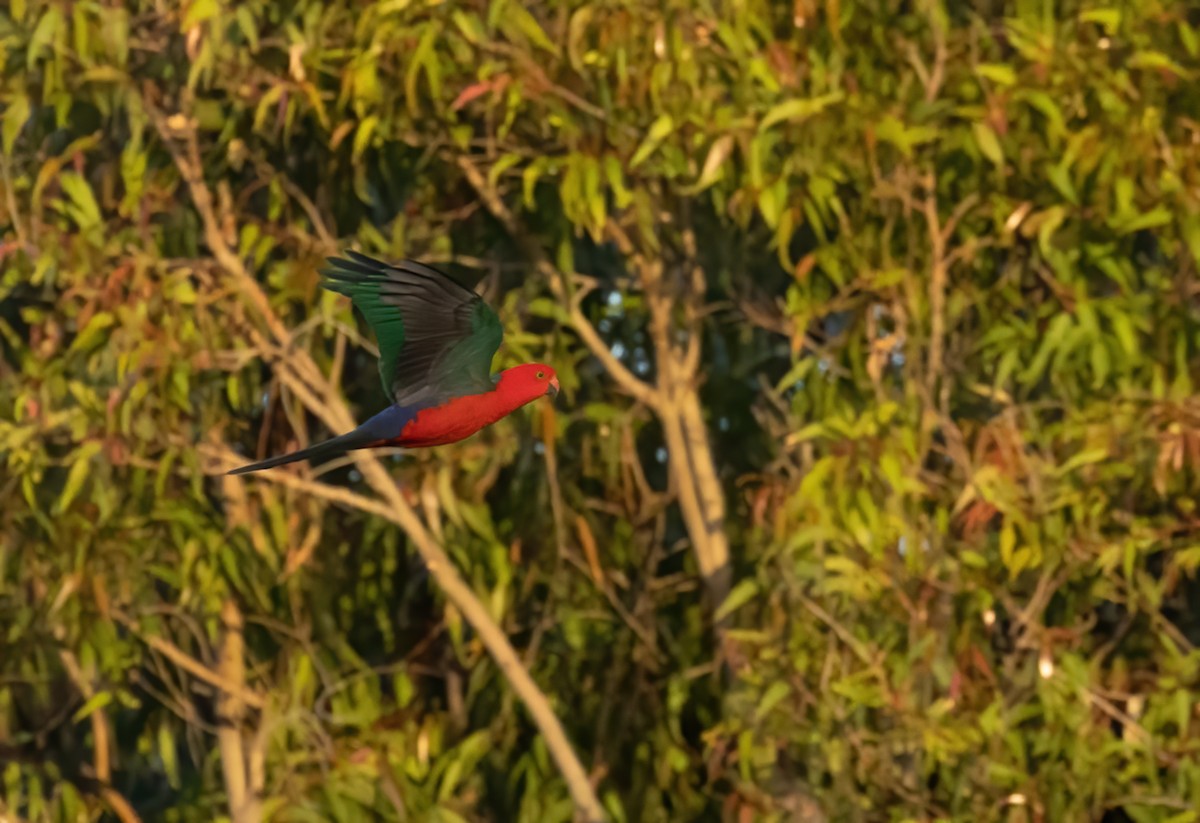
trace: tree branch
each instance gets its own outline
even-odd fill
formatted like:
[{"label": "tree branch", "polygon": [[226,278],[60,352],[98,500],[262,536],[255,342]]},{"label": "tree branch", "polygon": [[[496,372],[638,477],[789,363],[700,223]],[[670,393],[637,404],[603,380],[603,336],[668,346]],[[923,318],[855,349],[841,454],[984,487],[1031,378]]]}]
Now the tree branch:
[{"label": "tree branch", "polygon": [[931,315],[930,342],[925,386],[931,397],[943,368],[943,360],[946,312],[945,302],[948,277],[946,262],[946,237],[941,225],[936,194],[933,188],[937,181],[932,181],[921,207],[927,226],[931,247],[931,274],[928,294]]},{"label": "tree branch", "polygon": [[[588,821],[601,821],[605,817],[588,779],[546,697],[534,682],[501,631],[440,549],[435,546],[392,480],[375,457],[365,452],[355,452],[354,456],[359,469],[378,492],[381,486],[389,489],[382,500],[373,499],[347,489],[313,481],[281,468],[264,471],[259,476],[274,483],[380,517],[405,529],[416,544],[431,573],[442,587],[448,598],[474,628],[498,667],[526,706],[546,741],[547,746],[562,772],[578,808],[585,814]],[[222,453],[201,446],[201,451],[221,460],[220,473],[239,464],[238,458],[229,451]]]},{"label": "tree branch", "polygon": [[242,728],[245,707],[240,695],[244,689],[245,671],[243,625],[242,615],[231,598],[224,603],[221,614],[222,640],[218,670],[223,680],[231,684],[232,688],[221,691],[217,701],[218,741],[222,770],[228,796],[231,820],[235,823],[257,823],[261,818],[260,799],[248,790],[246,760]]},{"label": "tree branch", "polygon": [[[358,508],[384,517],[402,528],[409,536],[433,578],[472,627],[530,713],[566,783],[577,809],[590,822],[606,818],[589,780],[547,698],[522,665],[508,639],[432,537],[377,458],[368,452],[355,452],[354,457],[360,471],[382,501]],[[239,256],[227,245],[216,214],[213,199],[203,176],[194,121],[182,113],[165,118],[148,99],[145,106],[185,181],[205,228],[205,238],[215,258],[256,310],[282,348],[281,375],[286,383],[332,430],[347,431],[355,425],[350,411],[307,352],[288,346],[290,335],[271,307],[268,299]],[[174,142],[181,137],[187,149],[186,156]],[[280,471],[259,476],[278,481]]]},{"label": "tree branch", "polygon": [[[106,714],[102,706],[91,713],[90,718],[93,734],[93,767],[100,797],[122,823],[141,823],[140,817],[125,797],[112,786],[111,750],[111,731]],[[70,650],[64,649],[60,651],[60,659],[69,677],[86,700],[90,700],[96,693],[90,679],[84,675],[76,657]]]},{"label": "tree branch", "polygon": [[152,649],[158,652],[185,671],[224,692],[236,692],[240,701],[247,706],[261,710],[266,704],[265,697],[246,685],[233,682],[189,655],[167,640],[159,636],[144,634],[135,620],[118,611],[113,611],[114,619],[129,629]]},{"label": "tree branch", "polygon": [[[234,284],[257,312],[277,342],[286,350],[291,342],[291,335],[271,307],[268,298],[255,279],[249,275],[242,260],[226,242],[216,210],[212,194],[203,177],[203,165],[200,153],[195,121],[181,112],[167,117],[162,113],[148,95],[143,94],[143,104],[186,185],[203,224],[205,241],[217,262],[225,271],[233,275]],[[305,369],[304,377],[312,385],[322,385],[321,373],[310,359],[311,369]],[[183,140],[186,151],[182,150],[177,143],[179,139]]]},{"label": "tree branch", "polygon": [[[544,251],[529,239],[518,220],[480,170],[466,156],[458,156],[457,165],[489,212],[499,221],[549,281],[555,296],[566,302],[572,327],[620,388],[654,410],[663,426],[672,474],[677,479],[678,498],[698,562],[715,610],[729,591],[730,579],[727,538],[724,531],[725,502],[703,422],[694,378],[701,358],[699,331],[694,322],[688,344],[682,351],[671,340],[671,316],[672,296],[665,292],[661,260],[649,260],[638,254],[632,241],[614,220],[607,225],[620,250],[636,269],[649,306],[651,336],[654,342],[658,375],[654,386],[637,377],[615,357],[574,300],[569,298],[566,278],[547,258]],[[690,286],[695,294],[703,291],[702,272],[693,267]],[[690,246],[694,257],[694,236]]]}]

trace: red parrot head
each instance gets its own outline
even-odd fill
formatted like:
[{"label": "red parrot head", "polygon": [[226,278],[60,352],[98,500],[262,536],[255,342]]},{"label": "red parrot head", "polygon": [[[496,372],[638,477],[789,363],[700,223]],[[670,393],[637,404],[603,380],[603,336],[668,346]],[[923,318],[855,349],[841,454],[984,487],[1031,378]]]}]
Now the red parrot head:
[{"label": "red parrot head", "polygon": [[515,399],[519,399],[521,404],[530,402],[544,395],[553,398],[558,394],[560,386],[555,370],[550,366],[539,363],[529,363],[505,370],[501,374],[497,389],[504,394]]}]

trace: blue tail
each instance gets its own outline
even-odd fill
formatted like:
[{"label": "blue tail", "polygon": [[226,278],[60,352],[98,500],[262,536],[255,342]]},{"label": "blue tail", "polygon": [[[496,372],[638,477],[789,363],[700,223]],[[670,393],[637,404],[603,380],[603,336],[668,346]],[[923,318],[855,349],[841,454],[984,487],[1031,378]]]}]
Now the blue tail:
[{"label": "blue tail", "polygon": [[397,437],[403,429],[416,415],[417,410],[396,406],[390,406],[350,432],[293,452],[273,457],[229,471],[227,475],[238,475],[267,469],[307,459],[329,458]]}]

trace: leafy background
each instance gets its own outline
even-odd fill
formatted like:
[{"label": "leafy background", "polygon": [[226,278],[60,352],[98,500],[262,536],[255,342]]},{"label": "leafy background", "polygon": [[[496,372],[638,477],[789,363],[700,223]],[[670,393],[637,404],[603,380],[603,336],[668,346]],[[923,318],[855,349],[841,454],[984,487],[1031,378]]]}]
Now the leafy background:
[{"label": "leafy background", "polygon": [[[607,816],[614,820],[1194,821],[1200,816],[1198,517],[1200,318],[1200,15],[1183,0],[1123,2],[827,0],[704,2],[455,0],[355,2],[12,0],[0,11],[0,812],[3,820],[569,820],[588,803],[564,772],[477,616],[446,597],[428,553],[442,546],[559,719]],[[565,389],[555,408],[538,403],[465,442],[384,462],[392,480],[350,460],[242,480],[221,476],[234,463],[318,439],[382,407],[370,338],[345,301],[316,287],[321,258],[344,247],[438,263],[481,288],[507,324],[498,368],[534,358],[555,364]]]}]

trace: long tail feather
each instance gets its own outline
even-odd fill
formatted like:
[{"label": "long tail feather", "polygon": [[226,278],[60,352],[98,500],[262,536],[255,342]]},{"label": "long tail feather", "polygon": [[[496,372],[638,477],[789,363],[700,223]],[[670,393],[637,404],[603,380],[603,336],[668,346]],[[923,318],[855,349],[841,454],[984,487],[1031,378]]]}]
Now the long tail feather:
[{"label": "long tail feather", "polygon": [[333,457],[354,449],[362,448],[373,442],[378,442],[379,438],[358,429],[347,433],[293,452],[273,457],[229,471],[228,475],[238,475],[267,469],[306,459],[316,459]]}]

